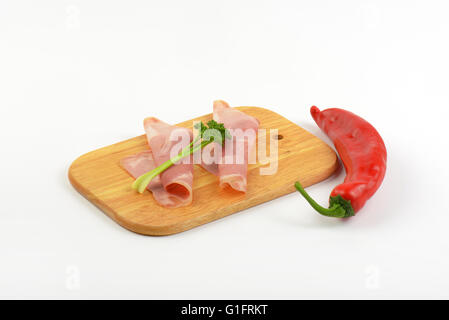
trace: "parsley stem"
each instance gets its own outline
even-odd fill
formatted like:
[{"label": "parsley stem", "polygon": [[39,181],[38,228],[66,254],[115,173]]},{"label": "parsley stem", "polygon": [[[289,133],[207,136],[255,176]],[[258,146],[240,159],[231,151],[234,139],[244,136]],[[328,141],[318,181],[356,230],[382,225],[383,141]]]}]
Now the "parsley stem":
[{"label": "parsley stem", "polygon": [[[211,142],[215,141],[223,145],[225,139],[230,139],[231,137],[230,133],[228,132],[223,123],[218,123],[214,120],[210,120],[207,124],[207,126],[201,122],[195,125],[195,128],[199,129],[200,134],[186,147],[182,149],[178,155],[168,160],[156,168],[138,177],[133,183],[132,188],[142,194],[151,181],[160,174],[182,159],[205,147]],[[211,129],[219,131],[219,136],[213,136],[207,131]],[[201,141],[199,144],[196,142]]]},{"label": "parsley stem", "polygon": [[193,141],[186,147],[182,149],[180,153],[176,156],[168,160],[156,168],[148,172],[143,174],[136,179],[133,184],[132,188],[142,194],[146,188],[153,179],[164,171],[171,167],[172,165],[176,163],[180,160],[192,154],[212,142],[212,140],[208,141],[203,141],[198,145],[194,144],[199,141],[201,137],[198,137]]}]

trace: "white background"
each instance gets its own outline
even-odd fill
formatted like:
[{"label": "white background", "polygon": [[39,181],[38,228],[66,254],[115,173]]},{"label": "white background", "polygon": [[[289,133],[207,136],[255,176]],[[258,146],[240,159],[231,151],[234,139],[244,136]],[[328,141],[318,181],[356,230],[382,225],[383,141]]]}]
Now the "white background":
[{"label": "white background", "polygon": [[[447,126],[449,99],[449,5],[447,1],[321,1],[88,1],[74,0],[19,1],[0,1],[0,132],[1,136],[0,217],[0,298],[352,298],[449,298],[449,188]],[[299,194],[292,194],[183,233],[166,237],[146,237],[124,230],[75,191],[67,180],[68,165],[81,154],[143,133],[142,118],[153,115],[173,124],[210,112],[213,99],[226,99],[232,106],[247,105],[267,107],[297,123],[329,143],[308,114],[310,106],[347,108],[370,121],[382,135],[388,148],[388,170],[383,185],[357,216],[344,222],[317,215]],[[307,189],[324,205],[332,187],[344,180],[344,172]]]}]

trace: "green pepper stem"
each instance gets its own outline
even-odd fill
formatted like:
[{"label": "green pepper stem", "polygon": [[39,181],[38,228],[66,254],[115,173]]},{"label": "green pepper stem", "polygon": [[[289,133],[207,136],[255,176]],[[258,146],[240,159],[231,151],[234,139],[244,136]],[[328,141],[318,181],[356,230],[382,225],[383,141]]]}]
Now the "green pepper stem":
[{"label": "green pepper stem", "polygon": [[342,218],[346,217],[346,210],[339,204],[334,204],[333,206],[329,208],[325,208],[320,205],[314,200],[310,197],[299,182],[295,182],[295,187],[301,194],[317,212],[325,216],[331,217]]}]

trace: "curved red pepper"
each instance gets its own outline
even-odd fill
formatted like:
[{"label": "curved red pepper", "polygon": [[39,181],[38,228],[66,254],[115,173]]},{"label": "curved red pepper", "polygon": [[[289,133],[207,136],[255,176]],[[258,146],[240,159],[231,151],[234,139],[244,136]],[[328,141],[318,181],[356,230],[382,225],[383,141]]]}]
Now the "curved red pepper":
[{"label": "curved red pepper", "polygon": [[346,110],[335,108],[328,109],[321,111],[315,106],[312,106],[310,111],[313,118],[317,124],[329,137],[333,142],[346,170],[346,177],[343,183],[335,187],[331,193],[329,209],[322,207],[309,197],[298,181],[295,185],[296,188],[317,211],[323,215],[342,218],[352,216],[362,208],[367,200],[373,195],[380,186],[385,175],[387,155],[384,143],[380,135],[372,125],[360,117]]}]

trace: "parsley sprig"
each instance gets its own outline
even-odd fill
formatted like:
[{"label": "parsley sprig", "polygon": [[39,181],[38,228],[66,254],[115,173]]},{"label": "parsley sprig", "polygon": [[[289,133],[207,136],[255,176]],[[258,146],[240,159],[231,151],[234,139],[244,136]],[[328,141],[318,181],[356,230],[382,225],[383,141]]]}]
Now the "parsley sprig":
[{"label": "parsley sprig", "polygon": [[198,122],[193,127],[198,130],[198,136],[176,156],[170,159],[154,169],[138,177],[133,183],[132,188],[142,194],[150,182],[157,176],[182,159],[205,147],[212,142],[216,142],[223,146],[224,141],[231,138],[229,131],[225,128],[223,123],[218,123],[214,120],[209,120],[206,125],[202,122]]}]

